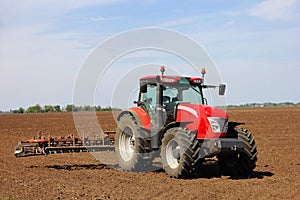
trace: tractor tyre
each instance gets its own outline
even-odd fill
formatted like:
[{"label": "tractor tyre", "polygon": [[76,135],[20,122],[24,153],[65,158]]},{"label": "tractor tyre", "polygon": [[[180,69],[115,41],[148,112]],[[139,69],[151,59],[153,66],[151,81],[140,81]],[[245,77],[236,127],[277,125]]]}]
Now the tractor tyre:
[{"label": "tractor tyre", "polygon": [[163,168],[170,177],[175,178],[189,178],[195,175],[200,163],[197,154],[198,145],[198,141],[196,138],[196,134],[186,129],[179,127],[169,128],[162,139],[161,154],[161,160]]},{"label": "tractor tyre", "polygon": [[234,137],[239,139],[242,140],[245,146],[244,151],[240,153],[233,154],[219,155],[218,157],[218,161],[223,175],[234,176],[248,176],[252,173],[254,168],[256,167],[257,157],[258,152],[257,151],[255,142],[254,138],[251,133],[248,130],[239,128],[235,128],[228,131],[231,131],[228,133],[230,137]]},{"label": "tractor tyre", "polygon": [[144,159],[144,154],[146,153],[145,146],[147,136],[146,132],[142,130],[137,126],[136,121],[132,115],[128,114],[124,114],[120,119],[116,130],[115,139],[115,151],[117,160],[119,165],[123,171],[146,171],[148,170],[146,165],[150,164],[149,159]]}]

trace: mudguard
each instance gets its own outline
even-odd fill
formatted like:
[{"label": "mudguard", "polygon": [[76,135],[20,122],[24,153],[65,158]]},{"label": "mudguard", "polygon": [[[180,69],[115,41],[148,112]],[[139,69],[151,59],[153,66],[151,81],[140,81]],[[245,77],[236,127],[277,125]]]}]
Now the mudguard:
[{"label": "mudguard", "polygon": [[135,119],[139,127],[141,127],[148,130],[151,130],[152,127],[149,115],[140,107],[133,107],[126,110],[122,111],[119,115],[117,119],[120,120],[121,116],[125,115],[123,114],[128,114],[132,115]]}]

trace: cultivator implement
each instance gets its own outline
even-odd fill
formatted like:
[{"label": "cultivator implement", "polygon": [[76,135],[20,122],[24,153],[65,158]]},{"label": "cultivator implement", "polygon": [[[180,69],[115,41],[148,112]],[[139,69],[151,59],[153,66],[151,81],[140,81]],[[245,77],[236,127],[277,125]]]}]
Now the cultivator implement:
[{"label": "cultivator implement", "polygon": [[30,156],[51,154],[64,153],[91,152],[102,151],[114,151],[114,137],[115,131],[106,131],[87,136],[79,137],[74,136],[74,134],[71,134],[65,137],[55,137],[51,136],[49,132],[48,133],[44,130],[37,131],[37,136],[31,139],[19,142],[16,146],[14,153],[16,157],[21,157]]}]

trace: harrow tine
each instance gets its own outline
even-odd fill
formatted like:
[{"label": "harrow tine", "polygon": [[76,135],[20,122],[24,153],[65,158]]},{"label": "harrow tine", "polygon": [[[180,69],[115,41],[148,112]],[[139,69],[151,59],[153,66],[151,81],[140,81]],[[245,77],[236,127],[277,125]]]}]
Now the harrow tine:
[{"label": "harrow tine", "polygon": [[100,136],[95,135],[88,137],[90,136],[82,137],[84,138],[76,137],[73,133],[65,137],[52,137],[49,132],[46,132],[46,130],[40,130],[37,132],[37,136],[29,140],[21,141],[16,145],[14,153],[16,157],[20,157],[40,155],[55,154],[74,153],[89,152],[93,152],[107,150],[114,151],[114,139],[111,135],[115,133],[111,131],[108,132],[100,133]]}]

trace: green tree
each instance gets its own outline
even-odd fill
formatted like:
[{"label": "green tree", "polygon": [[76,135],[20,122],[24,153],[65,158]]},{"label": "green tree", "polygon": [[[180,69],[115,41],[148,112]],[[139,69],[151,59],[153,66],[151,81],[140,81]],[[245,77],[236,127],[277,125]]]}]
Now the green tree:
[{"label": "green tree", "polygon": [[39,104],[35,104],[37,105],[29,107],[26,109],[26,113],[39,113],[44,112],[44,111],[40,105]]},{"label": "green tree", "polygon": [[86,111],[95,111],[95,108],[91,106],[87,105],[85,106],[84,106],[83,110]]},{"label": "green tree", "polygon": [[52,105],[45,105],[44,107],[44,111],[47,112],[54,112],[54,109]]},{"label": "green tree", "polygon": [[101,109],[101,106],[95,106],[95,110],[97,111],[101,111],[102,107]]},{"label": "green tree", "polygon": [[102,111],[112,111],[112,110],[111,106],[103,108],[102,107]]},{"label": "green tree", "polygon": [[66,111],[68,112],[72,112],[74,107],[75,106],[70,104],[66,106]]},{"label": "green tree", "polygon": [[61,107],[58,105],[56,105],[52,108],[54,108],[55,112],[61,112]]},{"label": "green tree", "polygon": [[24,113],[25,109],[24,111],[24,108],[21,107],[17,110],[13,110],[13,113],[20,113],[18,114],[23,113]]}]

